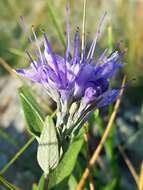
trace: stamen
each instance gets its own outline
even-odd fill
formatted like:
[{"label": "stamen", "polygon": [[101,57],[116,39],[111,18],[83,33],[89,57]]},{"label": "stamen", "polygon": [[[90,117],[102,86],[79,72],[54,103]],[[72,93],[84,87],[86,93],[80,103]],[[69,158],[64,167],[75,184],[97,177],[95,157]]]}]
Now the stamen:
[{"label": "stamen", "polygon": [[52,49],[48,40],[46,33],[44,31],[44,34],[45,42],[48,53],[51,57],[55,67],[55,71],[59,79],[61,84],[62,84],[62,80],[60,74],[59,68],[55,57],[53,53]]},{"label": "stamen", "polygon": [[34,26],[32,26],[32,30],[36,43],[37,47],[39,51],[40,56],[42,64],[44,64],[43,58],[40,47],[38,41],[35,30],[34,31]]},{"label": "stamen", "polygon": [[64,72],[65,75],[65,79],[64,84],[66,87],[67,83],[67,62],[69,61],[70,53],[70,32],[69,17],[69,0],[67,0],[66,3],[66,46],[67,44],[66,50],[64,54],[64,61],[65,61],[64,66],[65,74]]},{"label": "stamen", "polygon": [[25,51],[28,56],[30,60],[33,64],[36,70],[37,68],[37,67],[29,51],[27,50],[25,50]]},{"label": "stamen", "polygon": [[108,51],[108,48],[104,49],[104,50],[97,60],[96,63],[97,66],[103,63],[104,59],[105,57],[106,59],[106,55]]},{"label": "stamen", "polygon": [[69,0],[67,0],[66,3],[66,38],[67,42],[66,55],[66,60],[68,61],[69,60],[70,52],[70,31],[69,16]]},{"label": "stamen", "polygon": [[64,63],[65,76],[64,84],[66,88],[67,82],[67,71],[66,58],[66,53],[64,54],[65,58],[64,56],[65,65]]},{"label": "stamen", "polygon": [[78,56],[79,51],[78,53],[79,45],[79,28],[77,28],[77,30],[75,34],[74,41],[74,49],[73,53],[72,64],[75,64],[79,55]]},{"label": "stamen", "polygon": [[112,51],[108,56],[107,58],[108,58],[114,53],[118,50],[116,49],[119,49],[121,45],[122,41],[121,40],[115,44],[115,46]]},{"label": "stamen", "polygon": [[101,18],[98,26],[97,29],[95,36],[95,37],[92,44],[88,54],[87,56],[87,60],[88,59],[91,61],[92,60],[96,45],[100,32],[101,26],[105,17],[107,13],[105,12],[103,16]]},{"label": "stamen", "polygon": [[80,63],[84,63],[84,61],[86,60],[86,56],[85,52],[86,54],[87,42],[87,35],[88,34],[84,35],[84,49],[82,50],[83,54],[83,58],[81,59]]},{"label": "stamen", "polygon": [[38,57],[38,53],[36,47],[35,49],[34,43],[32,39],[30,34],[29,34],[28,30],[24,21],[24,19],[21,15],[20,18],[19,22],[20,20],[19,24],[20,22],[20,24],[23,29],[23,30],[28,38],[29,41],[32,45],[33,50],[36,56]]}]

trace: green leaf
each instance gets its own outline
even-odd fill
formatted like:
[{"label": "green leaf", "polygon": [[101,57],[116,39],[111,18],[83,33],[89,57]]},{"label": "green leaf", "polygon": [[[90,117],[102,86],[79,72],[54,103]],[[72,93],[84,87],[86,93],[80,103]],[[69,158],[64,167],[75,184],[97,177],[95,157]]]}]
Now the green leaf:
[{"label": "green leaf", "polygon": [[75,190],[77,186],[77,181],[74,175],[71,175],[68,182],[69,188],[71,190]]},{"label": "green leaf", "polygon": [[32,190],[38,190],[38,188],[36,184],[33,184],[32,186]]},{"label": "green leaf", "polygon": [[24,52],[18,49],[12,48],[8,48],[8,51],[13,54],[21,57],[26,57]]},{"label": "green leaf", "polygon": [[98,116],[99,114],[99,109],[96,109],[93,114],[94,114],[95,119],[95,121]]},{"label": "green leaf", "polygon": [[33,135],[36,136],[40,136],[40,134],[42,130],[44,122],[43,123],[44,118],[43,114],[41,112],[37,102],[36,101],[34,97],[30,91],[30,89],[25,85],[21,87],[20,87],[18,91],[19,91],[19,94],[20,98],[23,108],[24,113],[28,127],[29,132]]},{"label": "green leaf", "polygon": [[34,183],[32,186],[32,190],[44,190],[44,184],[45,182],[44,175],[42,175],[39,181],[38,185]]},{"label": "green leaf", "polygon": [[101,190],[113,190],[117,188],[115,188],[117,184],[117,179],[113,178],[115,179],[113,179]]},{"label": "green leaf", "polygon": [[53,187],[58,185],[58,189],[59,187],[59,185],[58,184],[64,181],[66,182],[66,186],[67,184],[66,179],[70,176],[74,168],[76,161],[84,140],[83,137],[83,133],[80,133],[74,140],[72,144],[70,145],[68,150],[67,151],[64,155],[60,163],[56,169],[51,173],[50,172],[49,179],[49,189],[53,188]]},{"label": "green leaf", "polygon": [[59,160],[59,152],[58,143],[55,126],[51,117],[49,116],[48,115],[45,121],[41,135],[39,139],[39,142],[37,155],[37,159],[40,166],[44,172],[45,176],[48,174],[50,169],[54,169],[58,164]]},{"label": "green leaf", "polygon": [[39,181],[38,187],[37,190],[44,190],[44,186],[45,182],[44,175],[42,175]]}]

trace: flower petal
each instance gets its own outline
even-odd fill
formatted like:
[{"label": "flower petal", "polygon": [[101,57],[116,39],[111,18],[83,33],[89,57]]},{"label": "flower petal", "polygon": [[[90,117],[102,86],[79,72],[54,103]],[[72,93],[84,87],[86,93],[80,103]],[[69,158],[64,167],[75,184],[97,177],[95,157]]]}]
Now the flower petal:
[{"label": "flower petal", "polygon": [[116,73],[116,72],[119,68],[125,66],[122,64],[118,63],[119,56],[118,52],[116,52],[112,54],[111,57],[107,58],[105,61],[105,63],[100,65],[100,66],[95,68],[95,71],[96,79],[101,78],[108,78],[113,77]]},{"label": "flower petal", "polygon": [[97,93],[95,89],[91,87],[88,87],[85,91],[84,97],[84,101],[87,103],[89,103],[93,101],[96,97],[96,93]]},{"label": "flower petal", "polygon": [[41,81],[41,77],[39,73],[38,72],[38,71],[33,64],[32,62],[29,67],[25,69],[17,69],[16,72],[20,75],[29,79],[36,82],[40,82]]},{"label": "flower petal", "polygon": [[115,102],[118,97],[119,93],[119,89],[112,89],[114,90],[109,90],[104,93],[97,98],[96,100],[96,104],[97,108],[103,107],[108,105],[109,104]]},{"label": "flower petal", "polygon": [[76,31],[74,39],[74,49],[73,53],[72,64],[78,63],[77,62],[79,58],[79,49],[78,51],[79,47],[79,31]]},{"label": "flower petal", "polygon": [[94,69],[95,65],[91,64],[87,64],[83,65],[82,67],[82,64],[78,75],[76,78],[75,89],[75,93],[74,91],[75,96],[80,97],[84,95],[84,91],[86,87],[86,83],[90,80],[90,77],[93,81],[95,77],[94,73]]}]

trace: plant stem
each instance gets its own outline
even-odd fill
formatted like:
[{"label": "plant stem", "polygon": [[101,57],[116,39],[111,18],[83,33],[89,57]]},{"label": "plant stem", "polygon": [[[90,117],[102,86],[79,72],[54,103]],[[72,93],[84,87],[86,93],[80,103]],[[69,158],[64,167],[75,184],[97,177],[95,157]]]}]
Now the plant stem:
[{"label": "plant stem", "polygon": [[4,166],[0,172],[0,175],[4,174],[8,169],[19,157],[31,144],[34,140],[35,138],[36,137],[31,137],[25,145],[14,155],[8,163]]},{"label": "plant stem", "polygon": [[122,146],[120,145],[118,145],[118,148],[120,152],[124,159],[124,160],[130,171],[130,172],[132,175],[136,183],[138,188],[139,188],[139,177],[133,165],[125,153]]},{"label": "plant stem", "polygon": [[20,189],[9,182],[4,178],[2,178],[4,177],[0,175],[0,182],[5,185],[5,186],[11,190],[18,190]]},{"label": "plant stem", "polygon": [[43,189],[48,190],[48,174],[45,178],[45,188]]}]

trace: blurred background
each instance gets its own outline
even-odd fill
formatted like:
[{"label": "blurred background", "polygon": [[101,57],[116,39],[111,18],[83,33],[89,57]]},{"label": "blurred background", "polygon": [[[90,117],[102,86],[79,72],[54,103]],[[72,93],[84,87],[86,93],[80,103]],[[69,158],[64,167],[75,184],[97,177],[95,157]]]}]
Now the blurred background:
[{"label": "blurred background", "polygon": [[[86,30],[87,44],[88,48],[92,40],[99,20],[105,11],[108,13],[101,30],[100,38],[97,45],[96,58],[102,50],[107,47],[111,50],[118,42],[122,41],[121,46],[121,50],[128,49],[124,57],[125,66],[122,72],[118,75],[114,81],[114,85],[120,86],[123,74],[127,75],[128,80],[131,80],[128,87],[125,91],[122,102],[115,124],[115,128],[112,133],[102,154],[101,159],[95,167],[95,185],[97,189],[106,190],[122,190],[126,189],[133,190],[137,189],[134,179],[127,166],[123,157],[118,149],[118,144],[122,144],[125,152],[138,174],[140,173],[141,162],[143,159],[143,103],[143,37],[143,0],[89,0],[87,6]],[[27,39],[27,35],[23,32],[18,20],[21,15],[24,17],[26,25],[30,34],[32,25],[34,25],[40,42],[44,31],[46,31],[54,50],[62,55],[64,51],[65,47],[65,0],[26,0],[22,1],[18,0],[0,0],[0,91],[0,169],[2,169],[18,150],[23,145],[27,142],[29,136],[25,128],[25,123],[17,92],[17,88],[21,85],[21,81],[15,75],[12,70],[16,68],[24,67],[29,63],[24,49],[30,49],[30,45]],[[9,181],[25,190],[32,189],[32,184],[37,182],[41,174],[41,172],[36,160],[36,143],[34,143],[13,163],[4,175]],[[71,36],[72,42],[74,33],[78,27],[82,28],[83,0],[70,0],[70,8]],[[91,154],[102,134],[101,126],[103,129],[108,119],[104,116],[102,120],[100,116],[91,128]],[[35,84],[31,87],[36,93],[37,99],[43,106],[45,113],[49,111],[45,102],[47,102],[47,95]],[[80,154],[75,173],[76,179],[78,181],[82,172],[86,165],[84,161],[84,153]],[[0,189],[6,189],[2,184]],[[54,107],[53,103],[49,102],[50,105]],[[107,110],[106,114],[102,113],[103,115],[107,115]]]}]

